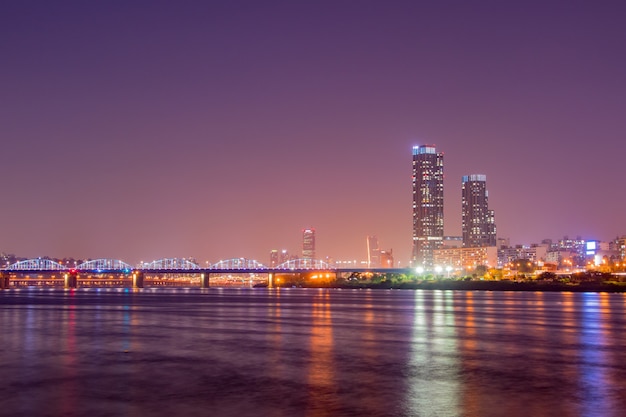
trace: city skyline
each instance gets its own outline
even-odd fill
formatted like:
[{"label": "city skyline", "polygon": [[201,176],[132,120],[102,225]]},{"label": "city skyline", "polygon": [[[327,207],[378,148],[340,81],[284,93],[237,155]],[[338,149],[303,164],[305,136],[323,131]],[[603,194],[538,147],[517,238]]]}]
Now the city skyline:
[{"label": "city skyline", "polygon": [[4,122],[0,125],[4,158],[0,170],[4,183],[0,251],[27,257],[117,258],[132,261],[191,256],[203,261],[242,256],[267,261],[271,249],[301,250],[301,229],[315,226],[317,258],[365,259],[367,236],[377,235],[382,247],[393,249],[395,261],[406,263],[411,259],[411,146],[431,143],[446,154],[444,235],[461,235],[461,196],[459,182],[463,175],[479,172],[489,177],[490,205],[497,215],[498,236],[523,245],[566,235],[606,241],[626,233],[621,165],[626,146],[623,113],[626,104],[625,57],[619,52],[626,38],[621,20],[624,5],[606,2],[561,5],[557,2],[527,2],[523,4],[459,3],[450,5],[366,2],[355,5],[324,2],[302,5],[272,2],[217,5],[191,1],[183,4],[151,4],[15,3],[4,8],[1,27]]}]

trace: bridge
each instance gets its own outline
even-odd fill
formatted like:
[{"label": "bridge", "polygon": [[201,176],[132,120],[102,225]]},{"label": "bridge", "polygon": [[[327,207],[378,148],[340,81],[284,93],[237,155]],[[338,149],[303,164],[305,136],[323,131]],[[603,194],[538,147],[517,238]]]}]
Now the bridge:
[{"label": "bridge", "polygon": [[179,276],[192,276],[191,282],[198,282],[201,288],[209,288],[211,276],[231,274],[256,276],[261,275],[267,276],[267,286],[272,287],[276,276],[280,274],[297,275],[308,274],[315,277],[321,273],[337,277],[345,273],[407,273],[412,271],[406,268],[339,268],[319,260],[298,258],[293,259],[276,266],[268,267],[257,261],[245,258],[234,258],[225,260],[203,267],[186,259],[176,258],[165,258],[133,266],[120,260],[112,259],[101,259],[89,260],[74,266],[67,266],[48,259],[36,258],[17,262],[0,270],[0,289],[21,286],[63,286],[67,288],[76,288],[80,286],[130,286],[142,289],[146,283],[156,286],[163,285],[176,285],[177,281],[166,277]]}]

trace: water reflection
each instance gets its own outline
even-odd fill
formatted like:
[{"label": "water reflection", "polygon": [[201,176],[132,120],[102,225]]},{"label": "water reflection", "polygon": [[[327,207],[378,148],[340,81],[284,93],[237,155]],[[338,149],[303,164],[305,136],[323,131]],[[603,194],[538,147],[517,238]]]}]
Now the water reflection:
[{"label": "water reflection", "polygon": [[330,292],[326,290],[320,290],[315,296],[312,303],[311,317],[312,317],[310,342],[308,380],[307,384],[308,394],[306,412],[306,416],[316,416],[333,415],[333,410],[338,409],[337,389],[334,370],[335,366],[333,354],[333,339],[332,314],[330,300]]},{"label": "water reflection", "polygon": [[[270,347],[266,361],[269,377],[274,380],[283,380],[287,374],[287,366],[283,351],[285,347],[285,342],[283,333],[281,299],[281,288],[272,289],[274,296],[268,306],[268,316],[272,323],[268,330],[269,345]],[[277,408],[272,415],[275,416],[283,416],[287,417],[283,410]]]},{"label": "water reflection", "polygon": [[[77,377],[77,355],[79,355],[76,338],[76,321],[77,309],[75,304],[69,299],[67,308],[62,316],[63,329],[65,330],[62,334],[65,344],[62,350],[62,355],[61,359],[62,367],[62,378],[60,386],[59,401],[59,407],[60,415],[72,415],[76,413],[76,402],[78,394]],[[69,290],[68,292],[70,299],[75,296],[76,290]]]},{"label": "water reflection", "polygon": [[[386,382],[383,376],[375,370],[377,365],[380,365],[379,361],[380,355],[381,341],[378,333],[379,325],[377,322],[375,300],[370,290],[366,293],[359,296],[363,301],[362,314],[363,324],[362,337],[354,348],[358,353],[359,360],[368,367],[372,366],[369,373],[354,373],[360,381],[367,381],[378,386],[386,386]],[[363,409],[371,412],[375,411],[379,405],[374,397],[365,395],[358,397],[361,403]]]},{"label": "water reflection", "polygon": [[580,352],[580,391],[585,393],[586,399],[583,403],[583,413],[587,416],[607,416],[612,407],[610,395],[606,390],[607,385],[606,374],[609,363],[604,347],[606,340],[605,325],[609,311],[607,294],[584,293],[583,298],[581,320],[581,327],[579,333],[581,347]]},{"label": "water reflection", "polygon": [[305,415],[384,416],[621,416],[626,404],[623,394],[626,384],[626,296],[617,294],[461,292],[449,291],[386,291],[279,289],[273,290],[178,290],[140,291],[95,290],[47,291],[22,289],[0,292],[2,393],[0,408],[6,415],[193,416],[220,415],[289,417]]},{"label": "water reflection", "polygon": [[453,323],[454,311],[450,307],[450,300],[444,301],[445,296],[443,291],[427,291],[419,290],[415,292],[414,307],[414,317],[410,347],[409,367],[407,380],[408,390],[408,415],[440,416],[450,416],[459,415],[459,386],[458,373],[459,369],[455,327],[447,323]]}]

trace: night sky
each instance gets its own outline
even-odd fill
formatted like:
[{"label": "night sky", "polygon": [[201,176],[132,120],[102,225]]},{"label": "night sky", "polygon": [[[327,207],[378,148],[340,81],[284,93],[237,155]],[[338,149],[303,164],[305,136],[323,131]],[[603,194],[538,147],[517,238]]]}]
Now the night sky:
[{"label": "night sky", "polygon": [[495,210],[498,235],[520,245],[568,236],[607,240],[626,233],[624,160],[626,141],[626,4],[618,1],[331,1],[14,1],[4,2],[0,16],[0,120],[2,193],[0,251],[30,257],[118,258],[131,263],[169,257],[195,257],[200,262],[247,256],[267,264],[271,248],[300,253],[302,228],[316,227],[318,256],[360,260],[366,258],[366,235],[377,234],[382,249],[393,249],[397,261],[407,264],[411,249],[411,146],[430,143],[445,153],[445,234],[461,235],[461,175],[486,173],[491,208]]}]

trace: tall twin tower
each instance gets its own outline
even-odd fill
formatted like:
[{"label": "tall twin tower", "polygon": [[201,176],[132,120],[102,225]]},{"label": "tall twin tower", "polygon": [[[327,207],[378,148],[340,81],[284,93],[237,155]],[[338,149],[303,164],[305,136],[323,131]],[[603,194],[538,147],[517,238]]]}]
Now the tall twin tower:
[{"label": "tall twin tower", "polygon": [[[413,196],[413,241],[412,262],[413,266],[434,267],[433,256],[435,250],[442,248],[444,241],[444,219],[443,152],[438,153],[433,145],[413,146],[412,174]],[[488,197],[485,175],[476,174],[462,177],[462,239],[464,247],[496,246],[496,233],[494,211],[488,209]]]}]

